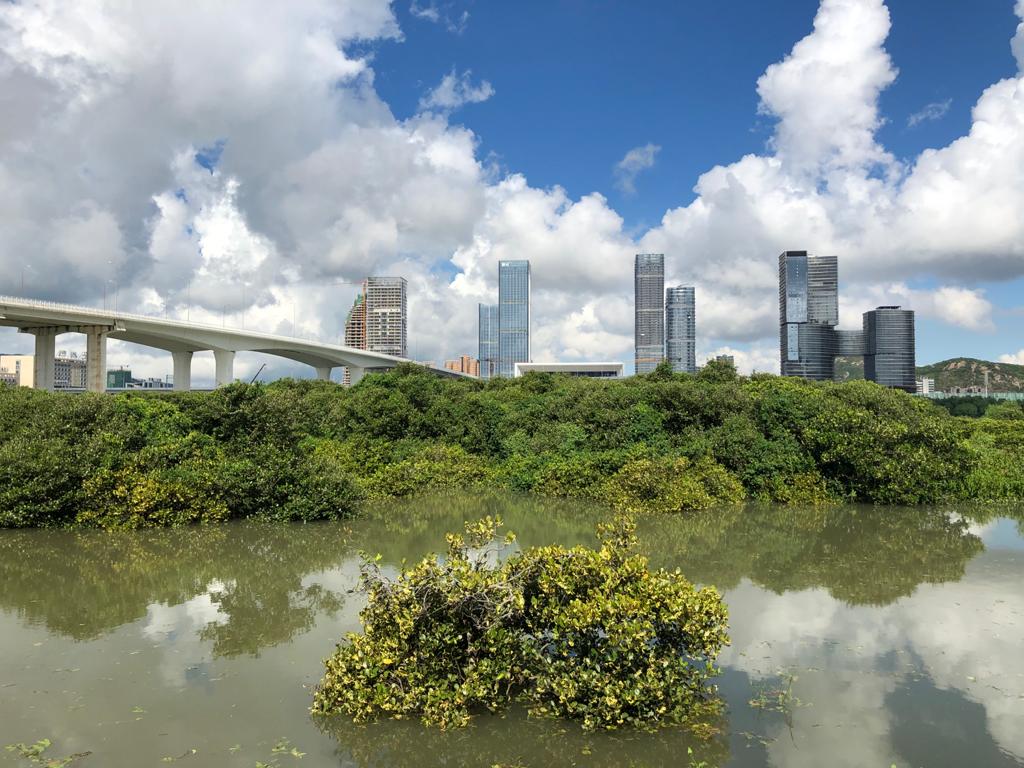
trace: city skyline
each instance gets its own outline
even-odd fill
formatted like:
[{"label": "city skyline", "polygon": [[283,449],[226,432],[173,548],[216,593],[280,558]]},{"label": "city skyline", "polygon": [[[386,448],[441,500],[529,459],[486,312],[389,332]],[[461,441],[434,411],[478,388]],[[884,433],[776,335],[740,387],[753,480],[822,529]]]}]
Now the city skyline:
[{"label": "city skyline", "polygon": [[[0,3],[1,23],[14,32],[0,48],[13,122],[0,147],[13,204],[0,211],[0,292],[100,306],[106,294],[123,310],[323,339],[340,337],[348,302],[335,287],[371,274],[403,274],[416,288],[409,350],[436,361],[473,348],[476,303],[493,301],[495,260],[529,258],[535,273],[533,358],[632,358],[628,260],[638,251],[670,254],[665,285],[694,281],[701,296],[699,358],[734,353],[740,370],[778,370],[774,258],[783,249],[807,247],[844,256],[844,325],[852,328],[863,311],[883,304],[915,307],[919,358],[935,360],[965,353],[994,360],[1023,359],[1019,319],[1024,291],[1024,180],[1024,122],[1020,118],[1022,11],[1012,0],[935,6],[920,1],[836,0],[771,6],[741,0],[737,7],[748,23],[730,30],[727,11],[713,6],[612,6],[581,27],[581,8],[560,4],[540,7],[529,25],[499,3],[465,8],[471,18],[457,33],[412,12],[408,3],[367,2],[367,16],[306,4],[237,28],[224,23],[242,8],[158,7],[143,17],[118,4],[88,5],[74,20],[42,5],[28,15]],[[578,30],[567,53],[539,45],[533,69],[521,67],[503,29],[527,36]],[[610,62],[602,52],[622,29],[643,37],[649,55]],[[166,370],[162,356],[112,343],[111,353],[152,375]],[[245,64],[252,49],[264,50],[267,78],[250,78]],[[139,42],[126,50],[96,45],[95,30]],[[27,353],[30,340],[10,334],[0,346]],[[242,356],[239,373],[253,375],[265,359]],[[200,30],[224,28],[215,53]],[[274,376],[301,370],[272,360]],[[596,115],[606,115],[601,132],[586,130]],[[567,54],[579,67],[551,66]],[[212,378],[212,360],[196,362]]]}]

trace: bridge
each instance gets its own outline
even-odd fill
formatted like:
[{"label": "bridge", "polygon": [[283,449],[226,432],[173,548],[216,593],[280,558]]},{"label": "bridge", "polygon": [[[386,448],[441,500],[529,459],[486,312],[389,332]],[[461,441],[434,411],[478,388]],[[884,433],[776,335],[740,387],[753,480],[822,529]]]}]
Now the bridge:
[{"label": "bridge", "polygon": [[[56,336],[67,333],[78,333],[86,335],[87,391],[106,392],[106,339],[117,339],[171,352],[173,362],[173,390],[191,390],[191,367],[193,354],[198,351],[212,351],[214,355],[217,387],[234,381],[233,369],[235,354],[241,351],[265,353],[306,364],[314,368],[318,379],[329,380],[333,368],[343,366],[349,368],[351,382],[355,384],[366,373],[391,369],[406,359],[349,347],[295,338],[169,319],[29,299],[0,296],[0,326],[12,327],[35,336],[35,388],[54,390]],[[463,376],[445,369],[429,369],[439,375]]]}]

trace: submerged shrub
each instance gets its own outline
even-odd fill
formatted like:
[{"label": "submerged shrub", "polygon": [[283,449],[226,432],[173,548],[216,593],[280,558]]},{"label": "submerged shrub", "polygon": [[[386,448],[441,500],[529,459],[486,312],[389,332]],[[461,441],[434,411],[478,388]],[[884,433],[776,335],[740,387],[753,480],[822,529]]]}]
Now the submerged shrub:
[{"label": "submerged shrub", "polygon": [[467,527],[468,538],[449,534],[447,558],[429,556],[391,581],[383,576],[374,560],[365,560],[362,577],[369,601],[362,612],[363,634],[351,633],[326,662],[325,676],[314,696],[314,714],[343,713],[355,719],[419,717],[426,723],[447,727],[466,725],[474,711],[497,711],[519,700],[535,712],[578,720],[588,729],[627,726],[651,728],[666,724],[698,724],[720,706],[708,684],[718,652],[727,641],[727,611],[714,588],[697,589],[677,571],[651,570],[645,557],[634,553],[635,541],[632,522],[623,518],[601,530],[601,548],[549,546],[516,553],[494,565],[500,546],[488,550],[500,521],[489,518]]}]

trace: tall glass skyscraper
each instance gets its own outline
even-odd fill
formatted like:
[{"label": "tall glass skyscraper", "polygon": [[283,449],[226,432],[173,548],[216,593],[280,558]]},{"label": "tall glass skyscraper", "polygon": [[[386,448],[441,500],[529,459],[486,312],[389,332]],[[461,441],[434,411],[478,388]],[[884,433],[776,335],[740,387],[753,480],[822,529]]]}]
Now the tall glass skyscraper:
[{"label": "tall glass skyscraper", "polygon": [[695,341],[696,334],[695,323],[695,288],[691,286],[668,287],[665,292],[665,315],[666,357],[675,372],[696,373]]},{"label": "tall glass skyscraper", "polygon": [[634,275],[635,279],[635,373],[640,374],[652,372],[665,356],[664,254],[636,254]]},{"label": "tall glass skyscraper", "polygon": [[510,378],[514,376],[515,362],[531,362],[530,345],[530,265],[528,260],[501,260],[499,264],[499,293],[498,312],[499,316],[498,365],[498,376]]},{"label": "tall glass skyscraper", "polygon": [[479,375],[481,379],[489,379],[497,375],[499,350],[499,305],[492,305],[478,304],[479,315],[478,322],[478,341]]},{"label": "tall glass skyscraper", "polygon": [[806,251],[790,251],[780,254],[779,261],[780,343],[780,367],[782,375],[818,380],[834,379],[835,360],[836,356],[864,356],[865,379],[887,386],[915,391],[915,353],[914,312],[896,307],[883,307],[864,313],[862,330],[838,330],[838,266],[836,256],[817,257],[808,255]]},{"label": "tall glass skyscraper", "polygon": [[882,306],[863,314],[863,334],[868,354],[865,355],[865,378],[883,385],[911,392],[916,392],[915,351],[915,319],[913,310],[902,310],[899,306]]},{"label": "tall glass skyscraper", "polygon": [[838,322],[838,273],[837,256],[809,256],[806,251],[786,251],[779,258],[780,344],[782,375],[795,376],[816,380],[831,380],[834,375],[834,359],[839,353],[838,348],[839,340],[834,330]]}]

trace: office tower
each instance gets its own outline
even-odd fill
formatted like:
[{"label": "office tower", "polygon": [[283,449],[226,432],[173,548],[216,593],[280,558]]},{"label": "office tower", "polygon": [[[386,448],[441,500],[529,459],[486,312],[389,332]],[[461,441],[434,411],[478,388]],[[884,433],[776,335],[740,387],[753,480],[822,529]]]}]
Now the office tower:
[{"label": "office tower", "polygon": [[652,372],[665,355],[664,254],[635,254],[635,372],[639,374]]},{"label": "office tower", "polygon": [[781,374],[815,380],[833,380],[836,356],[864,356],[865,379],[887,386],[915,392],[915,343],[913,311],[887,306],[864,313],[862,330],[838,330],[838,276],[837,257],[810,257],[806,251],[786,251],[779,256],[780,346]]},{"label": "office tower", "polygon": [[665,324],[666,356],[674,372],[696,373],[695,340],[695,288],[688,286],[678,286],[665,289]]},{"label": "office tower", "polygon": [[530,362],[530,265],[528,260],[499,260],[498,345],[498,377],[513,378],[515,362]]},{"label": "office tower", "polygon": [[365,301],[366,349],[377,352],[403,358],[407,358],[407,281],[400,277],[368,277],[365,284]]},{"label": "office tower", "polygon": [[489,379],[497,376],[498,366],[499,326],[499,310],[498,305],[492,305],[478,304],[478,345],[479,375],[481,379]]},{"label": "office tower", "polygon": [[782,375],[793,376],[816,380],[831,380],[834,375],[834,359],[839,354],[839,338],[835,331],[838,320],[838,279],[837,256],[809,256],[806,251],[786,251],[779,256],[780,346]]},{"label": "office tower", "polygon": [[904,310],[897,306],[882,306],[863,314],[863,332],[866,350],[865,359],[865,378],[883,385],[911,392],[916,392],[915,367],[915,319],[913,310]]}]

